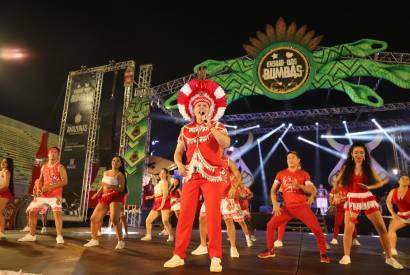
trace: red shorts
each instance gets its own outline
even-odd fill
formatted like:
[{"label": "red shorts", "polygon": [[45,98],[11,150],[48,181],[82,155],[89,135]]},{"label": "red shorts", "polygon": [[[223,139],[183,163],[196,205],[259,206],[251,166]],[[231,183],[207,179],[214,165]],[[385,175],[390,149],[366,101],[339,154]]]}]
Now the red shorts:
[{"label": "red shorts", "polygon": [[158,210],[161,205],[162,201],[162,196],[160,197],[156,197],[154,200],[154,204],[152,210],[157,211],[166,210],[170,210],[171,208],[170,199],[166,199],[165,203],[162,209],[160,210]]},{"label": "red shorts", "polygon": [[12,194],[11,193],[8,189],[2,192],[0,192],[0,198],[10,199],[12,198]]},{"label": "red shorts", "polygon": [[123,197],[119,192],[115,191],[109,191],[111,192],[104,193],[98,197],[98,202],[102,204],[108,205],[109,206],[111,202],[121,202],[123,201]]}]

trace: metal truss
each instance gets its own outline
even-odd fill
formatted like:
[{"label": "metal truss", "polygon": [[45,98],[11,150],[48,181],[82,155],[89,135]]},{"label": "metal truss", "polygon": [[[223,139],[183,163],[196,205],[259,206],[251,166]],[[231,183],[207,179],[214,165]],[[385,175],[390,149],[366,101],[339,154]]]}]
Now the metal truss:
[{"label": "metal truss", "polygon": [[[291,127],[287,132],[299,132],[314,131],[318,129],[322,131],[330,129],[341,129],[345,127],[340,123],[335,124],[331,123],[326,124],[320,124],[317,126],[313,124],[309,125],[296,125]],[[406,119],[388,119],[382,120],[378,119],[377,122],[383,127],[387,127],[403,125],[410,123],[410,118]],[[356,122],[349,122],[349,129],[359,129],[361,128],[366,129],[370,129],[375,128],[375,124],[370,121],[360,121]],[[247,134],[251,132],[255,134],[264,134],[269,132],[276,128],[278,126],[267,128],[256,128],[239,134]],[[277,131],[279,132],[283,132],[285,127]]]},{"label": "metal truss", "polygon": [[84,74],[92,72],[105,72],[103,73],[114,71],[121,70],[128,67],[135,67],[135,61],[131,60],[129,61],[120,62],[116,63],[115,61],[109,61],[111,62],[107,65],[100,66],[91,68],[87,68],[86,66],[82,66],[80,70],[70,72],[70,75],[77,75]]},{"label": "metal truss", "polygon": [[326,108],[318,109],[296,110],[287,111],[271,112],[255,113],[243,114],[225,115],[222,119],[223,122],[254,121],[262,121],[278,119],[292,118],[296,118],[300,117],[305,118],[312,118],[320,116],[339,115],[353,114],[362,113],[368,113],[390,111],[398,111],[403,110],[410,109],[410,102],[403,102],[399,103],[384,104],[384,106],[377,108],[366,106],[338,107]]}]

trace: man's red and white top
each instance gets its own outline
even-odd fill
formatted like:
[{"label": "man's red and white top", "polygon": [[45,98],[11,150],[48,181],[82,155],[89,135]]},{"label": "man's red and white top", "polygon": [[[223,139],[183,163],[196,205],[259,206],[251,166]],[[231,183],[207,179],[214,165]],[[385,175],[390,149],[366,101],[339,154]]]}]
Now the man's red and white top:
[{"label": "man's red and white top", "polygon": [[219,122],[213,121],[210,127],[194,122],[184,126],[181,130],[178,141],[183,143],[185,147],[187,160],[187,175],[184,179],[185,182],[191,179],[205,179],[211,182],[225,182],[227,178],[227,169],[226,164],[222,159],[223,150],[211,132],[211,127],[215,127],[217,130],[227,134],[227,131],[223,124]]},{"label": "man's red and white top", "polygon": [[410,190],[408,189],[404,197],[400,199],[399,200],[398,193],[398,188],[395,188],[393,192],[392,202],[397,206],[398,210],[397,216],[405,223],[409,223],[410,225]]},{"label": "man's red and white top", "polygon": [[282,187],[282,192],[284,201],[284,205],[289,208],[290,207],[297,207],[301,206],[308,205],[306,194],[300,189],[294,187],[295,184],[304,185],[313,185],[309,173],[301,169],[295,170],[297,171],[292,172],[288,169],[284,169],[277,173],[276,177],[274,182],[278,184]]},{"label": "man's red and white top", "polygon": [[361,186],[365,181],[365,178],[363,174],[359,175],[352,173],[349,183],[347,187],[347,200],[344,206],[345,210],[353,211],[357,212],[363,210],[367,211],[368,210],[375,210],[379,208],[379,206],[374,195],[367,189]]},{"label": "man's red and white top", "polygon": [[[55,184],[60,183],[62,180],[60,172],[60,167],[62,166],[58,161],[57,163],[52,166],[51,166],[47,164],[43,165],[42,169],[43,181],[43,186],[47,186]],[[49,191],[42,194],[41,197],[53,198],[56,197],[62,197],[63,188],[61,187],[59,188],[53,189]]]}]

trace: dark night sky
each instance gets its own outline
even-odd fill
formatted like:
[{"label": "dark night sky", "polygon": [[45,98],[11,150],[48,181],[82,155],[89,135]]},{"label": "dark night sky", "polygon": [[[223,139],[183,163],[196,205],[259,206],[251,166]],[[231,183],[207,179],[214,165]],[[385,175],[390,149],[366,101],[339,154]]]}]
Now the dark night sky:
[{"label": "dark night sky", "polygon": [[[117,61],[135,60],[137,64],[150,63],[154,64],[153,85],[158,84],[190,73],[194,65],[208,58],[223,60],[244,55],[241,45],[268,23],[275,23],[278,17],[282,16],[288,21],[296,21],[299,25],[306,24],[312,29],[326,36],[321,45],[329,46],[365,38],[385,40],[390,44],[389,51],[398,52],[410,52],[410,17],[406,9],[397,4],[390,8],[387,4],[361,5],[340,1],[331,4],[339,7],[330,7],[329,1],[312,1],[302,6],[298,2],[260,1],[251,1],[240,5],[237,1],[192,1],[185,4],[162,4],[169,1],[119,1],[109,4],[102,4],[102,1],[66,1],[65,5],[40,1],[2,1],[0,8],[0,47],[15,46],[27,49],[33,56],[23,63],[8,63],[0,61],[0,113],[16,119],[58,133],[66,79],[69,71],[77,70],[83,65],[90,67],[106,64],[113,59]],[[314,108],[313,100],[304,100],[305,108]],[[396,100],[409,100],[410,96],[402,92],[404,97]],[[239,112],[256,111],[252,108]],[[352,105],[347,99],[345,104]]]}]

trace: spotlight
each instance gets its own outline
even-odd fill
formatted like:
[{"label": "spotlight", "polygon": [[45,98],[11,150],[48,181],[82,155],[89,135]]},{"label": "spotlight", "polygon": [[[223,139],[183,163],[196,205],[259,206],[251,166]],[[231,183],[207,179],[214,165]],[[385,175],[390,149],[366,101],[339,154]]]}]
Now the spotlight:
[{"label": "spotlight", "polygon": [[292,127],[294,125],[291,123],[289,123],[289,127]]},{"label": "spotlight", "polygon": [[398,175],[399,174],[399,170],[397,168],[393,168],[395,169],[392,169],[392,174],[394,175]]},{"label": "spotlight", "polygon": [[323,133],[320,137],[323,139],[324,137]]},{"label": "spotlight", "polygon": [[259,123],[258,125],[256,125],[257,128],[261,128],[260,127]]},{"label": "spotlight", "polygon": [[298,140],[302,139],[301,138],[301,136],[298,136]]},{"label": "spotlight", "polygon": [[281,126],[284,127],[285,125],[285,123],[282,123]]},{"label": "spotlight", "polygon": [[344,124],[346,124],[346,121],[344,120],[341,122]]},{"label": "spotlight", "polygon": [[317,126],[320,124],[317,122],[314,124]]},{"label": "spotlight", "polygon": [[376,122],[376,119],[374,118],[371,119],[372,122]]}]

